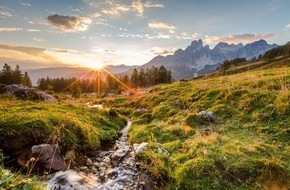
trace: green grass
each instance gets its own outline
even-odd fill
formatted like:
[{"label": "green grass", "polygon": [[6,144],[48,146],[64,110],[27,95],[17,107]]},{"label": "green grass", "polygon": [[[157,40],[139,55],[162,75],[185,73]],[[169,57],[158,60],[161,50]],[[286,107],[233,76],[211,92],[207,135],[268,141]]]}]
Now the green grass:
[{"label": "green grass", "polygon": [[[143,160],[142,167],[151,173],[160,183],[162,189],[287,189],[290,185],[290,103],[290,67],[262,70],[255,70],[238,74],[216,78],[201,79],[188,82],[177,82],[172,84],[159,86],[149,89],[140,97],[133,99],[135,106],[148,109],[147,115],[152,115],[150,122],[140,123],[145,116],[141,114],[134,116],[132,128],[130,132],[130,139],[131,143],[150,142],[149,149],[139,158]],[[197,117],[196,113],[203,110],[214,112],[216,117],[215,123],[204,117]],[[163,155],[155,148],[159,143],[169,151],[170,156]]]},{"label": "green grass", "polygon": [[4,153],[12,153],[30,146],[43,143],[58,143],[63,154],[72,150],[83,154],[91,150],[98,150],[102,141],[108,141],[116,138],[119,128],[126,124],[126,118],[122,116],[116,111],[108,109],[99,109],[89,108],[83,104],[71,103],[50,104],[41,102],[36,102],[12,100],[8,97],[2,97],[0,100],[0,143]]}]

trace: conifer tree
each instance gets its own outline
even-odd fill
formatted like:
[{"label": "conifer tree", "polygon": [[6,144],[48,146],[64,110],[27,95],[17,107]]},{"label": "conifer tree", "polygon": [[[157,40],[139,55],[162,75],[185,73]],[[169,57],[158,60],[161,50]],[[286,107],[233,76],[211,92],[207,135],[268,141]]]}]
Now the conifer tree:
[{"label": "conifer tree", "polygon": [[31,87],[32,85],[30,78],[27,72],[25,72],[22,78],[22,84],[25,86]]},{"label": "conifer tree", "polygon": [[136,67],[133,71],[130,81],[131,81],[132,84],[133,82],[134,87],[138,86],[139,84],[139,75],[137,70]]}]

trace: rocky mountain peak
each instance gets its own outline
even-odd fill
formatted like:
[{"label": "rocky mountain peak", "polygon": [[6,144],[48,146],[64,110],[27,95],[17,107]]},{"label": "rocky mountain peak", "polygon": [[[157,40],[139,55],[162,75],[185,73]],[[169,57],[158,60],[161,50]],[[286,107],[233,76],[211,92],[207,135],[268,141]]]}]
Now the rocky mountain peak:
[{"label": "rocky mountain peak", "polygon": [[196,40],[192,41],[191,45],[188,47],[195,48],[203,48],[203,42],[200,38],[199,40]]},{"label": "rocky mountain peak", "polygon": [[147,63],[141,66],[143,68],[149,68],[153,65],[159,67],[163,65],[172,72],[172,76],[176,79],[186,79],[203,74],[216,70],[223,61],[227,59],[230,60],[240,57],[249,60],[260,55],[273,48],[277,47],[276,43],[271,45],[264,40],[262,40],[244,45],[242,43],[236,44],[230,44],[223,42],[218,43],[213,49],[210,49],[208,45],[204,46],[203,42],[200,38],[199,40],[195,40],[185,49],[179,49],[175,51],[173,55],[163,56],[165,57],[159,56],[154,58]]}]

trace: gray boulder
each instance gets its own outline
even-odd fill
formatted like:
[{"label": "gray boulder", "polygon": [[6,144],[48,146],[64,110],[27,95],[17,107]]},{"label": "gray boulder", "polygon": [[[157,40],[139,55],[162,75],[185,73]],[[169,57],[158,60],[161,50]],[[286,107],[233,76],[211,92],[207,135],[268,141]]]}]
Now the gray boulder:
[{"label": "gray boulder", "polygon": [[65,170],[66,168],[66,164],[64,160],[61,155],[60,149],[58,144],[42,144],[38,145],[35,145],[31,148],[32,154],[33,157],[36,158],[36,162],[37,162],[45,168],[47,169],[60,170]]},{"label": "gray boulder", "polygon": [[214,113],[210,111],[211,112],[201,111],[195,115],[198,115],[196,116],[207,118],[211,121],[214,121],[215,119]]},{"label": "gray boulder", "polygon": [[22,86],[15,84],[11,84],[13,85],[7,85],[1,89],[2,93],[9,93],[14,95],[18,98],[20,99],[31,100],[39,100],[48,102],[52,103],[56,103],[58,102],[55,98],[50,95],[43,92],[36,91],[32,88],[26,87],[27,86]]}]

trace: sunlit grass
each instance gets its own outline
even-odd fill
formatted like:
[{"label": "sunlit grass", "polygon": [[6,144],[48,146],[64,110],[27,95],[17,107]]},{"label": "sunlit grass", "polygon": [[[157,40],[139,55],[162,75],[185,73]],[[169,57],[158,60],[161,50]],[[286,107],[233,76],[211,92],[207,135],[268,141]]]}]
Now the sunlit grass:
[{"label": "sunlit grass", "polygon": [[[290,67],[284,67],[272,69],[251,71],[239,74],[191,81],[192,82],[177,82],[170,85],[163,85],[151,88],[147,94],[133,100],[137,107],[143,107],[149,110],[146,114],[152,116],[150,123],[139,123],[145,118],[145,114],[134,115],[133,125],[130,134],[130,141],[139,143],[144,141],[151,142],[149,150],[142,155],[143,165],[161,184],[163,189],[272,189],[287,189],[290,183],[289,149],[290,137],[289,131],[290,121],[290,94],[289,90],[290,84]],[[216,117],[215,122],[211,122],[204,118],[199,118],[194,115],[202,110],[214,112]],[[161,143],[170,153],[169,157],[159,155],[154,146]],[[158,163],[159,167],[152,163]]]}]

